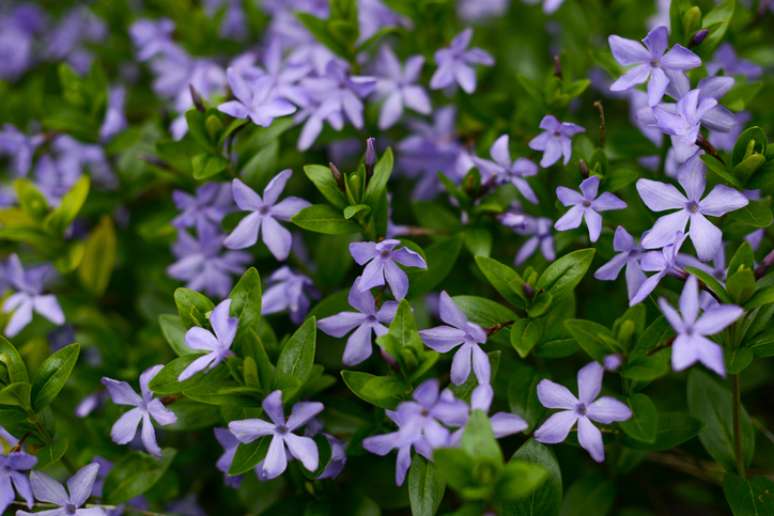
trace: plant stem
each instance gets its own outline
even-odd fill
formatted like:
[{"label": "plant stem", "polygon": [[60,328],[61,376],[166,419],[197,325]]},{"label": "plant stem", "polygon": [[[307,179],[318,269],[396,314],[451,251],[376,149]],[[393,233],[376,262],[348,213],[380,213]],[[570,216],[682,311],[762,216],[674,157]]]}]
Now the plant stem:
[{"label": "plant stem", "polygon": [[741,392],[739,374],[731,375],[733,394],[733,422],[734,444],[734,450],[736,465],[738,473],[742,478],[746,477],[744,461],[742,454],[741,431]]}]

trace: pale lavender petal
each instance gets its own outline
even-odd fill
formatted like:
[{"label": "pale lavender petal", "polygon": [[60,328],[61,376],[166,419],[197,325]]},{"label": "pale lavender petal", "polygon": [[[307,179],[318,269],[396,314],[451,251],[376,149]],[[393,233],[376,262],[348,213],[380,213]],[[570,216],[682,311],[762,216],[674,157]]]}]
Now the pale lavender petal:
[{"label": "pale lavender petal", "polygon": [[142,399],[132,388],[127,382],[118,381],[107,377],[102,377],[101,382],[106,388],[112,400],[115,404],[122,405],[136,406],[142,403]]},{"label": "pale lavender petal", "polygon": [[682,332],[685,327],[681,316],[663,297],[658,300],[659,307],[666,318],[672,327],[678,332]]},{"label": "pale lavender petal", "polygon": [[144,412],[138,408],[134,408],[123,414],[113,425],[111,429],[111,439],[118,444],[126,444],[132,440],[135,436],[137,431],[137,427],[142,419]]},{"label": "pale lavender petal", "polygon": [[425,344],[432,349],[442,353],[447,352],[463,342],[465,338],[465,332],[460,329],[448,326],[440,326],[430,329],[420,330],[419,334]]},{"label": "pale lavender petal", "polygon": [[528,426],[527,422],[519,416],[511,413],[499,412],[490,417],[490,421],[494,435],[497,439],[525,430]]},{"label": "pale lavender petal", "polygon": [[142,419],[141,438],[143,445],[147,452],[157,457],[161,457],[162,453],[160,448],[157,443],[155,431],[151,420],[149,414],[144,414]]},{"label": "pale lavender petal", "polygon": [[673,242],[676,234],[685,230],[686,225],[689,219],[693,219],[687,210],[682,209],[671,214],[660,217],[656,222],[653,227],[642,239],[642,246],[649,249],[661,248]]},{"label": "pale lavender petal", "polygon": [[384,285],[385,279],[384,262],[377,260],[372,260],[364,269],[360,279],[356,283],[359,290],[364,291],[379,286]]},{"label": "pale lavender petal", "polygon": [[579,227],[582,222],[584,213],[584,207],[575,205],[571,208],[559,219],[554,223],[554,228],[559,231],[565,231]]},{"label": "pale lavender petal", "polygon": [[285,221],[289,220],[300,211],[311,205],[308,201],[300,198],[291,196],[284,199],[270,208],[269,213],[274,218]]},{"label": "pale lavender petal", "polygon": [[679,299],[679,305],[683,320],[686,326],[692,326],[698,316],[699,308],[699,302],[698,283],[696,278],[697,277],[690,275],[685,283]]},{"label": "pale lavender petal", "polygon": [[646,63],[650,61],[651,57],[650,53],[640,42],[615,35],[608,36],[609,45],[614,58],[622,65],[627,66],[642,63]]},{"label": "pale lavender petal", "polygon": [[50,295],[35,296],[33,299],[33,304],[34,310],[53,323],[59,325],[63,324],[65,321],[65,317],[55,295]]},{"label": "pale lavender petal", "polygon": [[600,463],[604,461],[604,445],[602,439],[601,433],[586,416],[578,418],[578,440],[581,447],[588,451],[591,456],[595,461]]},{"label": "pale lavender petal", "polygon": [[285,425],[285,420],[282,403],[282,390],[275,390],[263,399],[262,407],[271,420],[276,425]]},{"label": "pale lavender petal", "polygon": [[283,437],[278,435],[274,435],[271,440],[266,456],[260,466],[260,478],[267,480],[274,479],[283,473],[287,467],[287,459],[284,441]]},{"label": "pale lavender petal", "polygon": [[540,427],[536,429],[533,435],[538,442],[549,444],[554,444],[564,441],[578,418],[576,414],[570,410],[566,410],[554,414],[547,419]]},{"label": "pale lavender petal", "polygon": [[595,211],[591,209],[585,209],[583,217],[584,217],[588,230],[589,234],[589,238],[591,242],[596,242],[600,235],[602,227],[602,217]]},{"label": "pale lavender petal", "polygon": [[688,201],[686,197],[677,190],[673,185],[647,179],[639,179],[636,184],[637,190],[641,198],[648,208],[654,211],[660,211],[683,208]]},{"label": "pale lavender petal", "polygon": [[259,195],[239,179],[234,179],[232,182],[232,194],[235,202],[240,209],[246,211],[255,211],[260,209],[264,203]]},{"label": "pale lavender petal", "polygon": [[376,252],[375,250],[376,244],[373,242],[354,242],[349,244],[349,251],[355,261],[358,265],[363,265],[374,257]]},{"label": "pale lavender petal", "polygon": [[694,329],[702,335],[713,335],[721,331],[731,324],[744,314],[743,308],[733,305],[717,305],[704,312],[694,325]]},{"label": "pale lavender petal", "polygon": [[558,186],[556,190],[556,195],[559,201],[565,206],[575,205],[583,203],[585,199],[581,194],[574,190],[562,186]]},{"label": "pale lavender petal", "polygon": [[703,337],[698,337],[696,340],[700,343],[699,344],[696,349],[697,350],[698,360],[708,368],[720,376],[725,378],[725,373],[724,356],[722,347],[714,342]]},{"label": "pale lavender petal", "polygon": [[682,334],[677,336],[672,346],[672,353],[671,360],[673,370],[678,372],[687,368],[698,360],[699,352],[697,344],[700,345],[695,338]]},{"label": "pale lavender petal", "polygon": [[616,255],[609,261],[602,266],[594,273],[594,277],[599,280],[607,281],[611,281],[616,279],[620,273],[621,269],[627,264],[628,256],[626,253],[621,253]]},{"label": "pale lavender petal", "polygon": [[210,331],[200,327],[193,327],[188,330],[185,335],[185,342],[187,346],[194,350],[213,351],[219,349],[219,344],[217,338]]},{"label": "pale lavender petal", "polygon": [[465,382],[470,374],[471,366],[471,359],[472,352],[470,344],[463,344],[455,353],[452,360],[451,373],[451,380],[454,385],[459,385]]},{"label": "pale lavender petal", "polygon": [[313,439],[309,437],[304,437],[289,433],[284,436],[284,440],[291,455],[302,463],[305,468],[309,471],[315,471],[319,463],[319,456],[317,446]]},{"label": "pale lavender petal", "polygon": [[363,324],[356,329],[349,337],[346,344],[342,358],[343,365],[354,366],[364,361],[371,356],[372,351],[371,328],[369,325]]},{"label": "pale lavender petal", "polygon": [[353,329],[361,325],[366,320],[368,316],[362,313],[356,312],[341,312],[337,314],[318,320],[318,328],[327,334],[334,337],[342,337],[348,333]]},{"label": "pale lavender petal", "polygon": [[481,384],[489,384],[491,376],[491,366],[487,354],[477,345],[471,345],[472,357],[472,364],[474,373],[480,385]]},{"label": "pale lavender petal", "polygon": [[253,245],[257,242],[260,227],[263,216],[258,212],[253,212],[242,219],[231,233],[224,239],[223,244],[226,248],[233,249],[242,249],[247,248]]},{"label": "pale lavender petal", "polygon": [[693,213],[690,218],[690,223],[689,234],[691,241],[696,249],[699,259],[706,261],[710,260],[717,254],[718,250],[722,245],[722,233],[720,229],[714,225],[700,213]]},{"label": "pale lavender petal", "polygon": [[665,67],[680,70],[687,70],[695,68],[701,65],[701,59],[695,53],[679,44],[676,44],[668,51],[664,55],[661,59],[661,64]]},{"label": "pale lavender petal", "polygon": [[442,321],[450,325],[463,330],[468,320],[464,313],[460,310],[446,291],[442,291],[439,298],[439,315]]},{"label": "pale lavender petal", "polygon": [[596,211],[602,211],[617,210],[626,208],[627,204],[615,195],[608,192],[603,192],[597,199],[592,202],[591,207]]},{"label": "pale lavender petal", "polygon": [[661,57],[667,49],[668,43],[668,28],[662,25],[656,27],[649,31],[649,32],[643,40],[643,42],[649,51],[650,51],[651,57]]},{"label": "pale lavender petal", "polygon": [[305,424],[311,419],[320,413],[324,407],[322,403],[318,402],[298,402],[293,406],[286,425],[289,431],[293,431]]},{"label": "pale lavender petal", "polygon": [[603,424],[609,424],[613,422],[628,420],[632,415],[631,409],[625,404],[620,401],[608,396],[602,396],[587,407],[587,416],[593,420]]},{"label": "pale lavender petal", "polygon": [[31,487],[34,495],[37,500],[44,502],[52,503],[59,506],[64,506],[69,502],[69,498],[65,490],[64,486],[49,476],[38,471],[33,471],[30,476]]},{"label": "pale lavender petal", "polygon": [[248,443],[252,442],[258,438],[263,436],[270,435],[274,432],[275,425],[260,419],[246,419],[244,420],[233,421],[228,424],[228,429],[234,436],[238,440],[243,443]]},{"label": "pale lavender petal", "polygon": [[749,200],[741,193],[724,185],[716,185],[705,198],[700,201],[699,205],[701,213],[711,216],[721,216],[732,211],[739,209],[749,204]]},{"label": "pale lavender petal", "polygon": [[399,445],[400,440],[399,431],[391,433],[367,437],[362,442],[363,448],[370,452],[380,456],[383,456],[387,454],[393,449]]},{"label": "pale lavender petal", "polygon": [[654,68],[651,70],[650,79],[647,86],[648,100],[648,105],[651,107],[657,106],[663,97],[669,83],[669,79],[665,73],[661,68]]},{"label": "pale lavender petal", "polygon": [[578,398],[580,402],[587,405],[593,401],[599,394],[601,388],[604,369],[598,362],[594,361],[589,363],[578,371],[577,376],[577,380],[579,392]]},{"label": "pale lavender petal", "polygon": [[543,378],[537,385],[537,395],[539,400],[544,407],[549,408],[574,410],[579,401],[565,386]]},{"label": "pale lavender petal", "polygon": [[384,265],[384,277],[395,299],[402,300],[407,294],[409,285],[408,278],[405,272],[398,267],[393,261],[387,261]]},{"label": "pale lavender petal", "polygon": [[393,260],[405,266],[423,269],[427,268],[426,262],[420,254],[410,249],[403,247],[392,252],[392,256]]},{"label": "pale lavender petal", "polygon": [[651,73],[651,67],[647,64],[640,64],[625,72],[620,78],[619,78],[610,85],[610,90],[614,92],[628,91],[638,85],[647,81]]},{"label": "pale lavender petal", "polygon": [[67,486],[70,496],[70,502],[77,507],[83,505],[92,493],[92,489],[97,477],[100,467],[98,463],[94,462],[85,466],[76,472],[67,482]]},{"label": "pale lavender petal", "polygon": [[160,399],[156,398],[149,402],[147,406],[148,412],[159,425],[164,426],[173,424],[178,421],[175,413],[164,405]]},{"label": "pale lavender petal", "polygon": [[292,175],[292,171],[289,169],[285,169],[272,178],[263,191],[263,201],[266,206],[274,206],[285,187],[287,182]]},{"label": "pale lavender petal", "polygon": [[206,369],[216,360],[217,356],[215,353],[208,353],[192,361],[179,375],[177,379],[179,382],[183,382],[189,379],[197,373]]}]

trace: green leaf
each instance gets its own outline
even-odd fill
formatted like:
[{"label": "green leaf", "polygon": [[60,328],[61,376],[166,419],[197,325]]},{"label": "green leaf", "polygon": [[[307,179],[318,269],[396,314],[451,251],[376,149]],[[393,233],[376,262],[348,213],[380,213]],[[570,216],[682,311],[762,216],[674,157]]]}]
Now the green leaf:
[{"label": "green leaf", "polygon": [[58,436],[53,442],[39,449],[35,455],[38,460],[37,464],[35,465],[36,469],[42,469],[49,465],[54,464],[62,458],[68,449],[69,443],[67,439]]},{"label": "green leaf", "polygon": [[629,398],[628,403],[632,411],[632,417],[628,420],[621,422],[620,427],[626,435],[638,441],[649,443],[655,442],[659,420],[657,409],[649,397],[644,394],[634,394]]},{"label": "green leaf", "polygon": [[490,464],[500,467],[503,463],[502,453],[493,433],[489,419],[483,411],[479,410],[473,410],[465,426],[460,447],[478,463],[485,461]]},{"label": "green leaf", "polygon": [[727,276],[738,271],[743,266],[750,269],[754,268],[755,264],[754,253],[749,243],[745,239],[737,249],[728,264],[727,271]]},{"label": "green leaf", "polygon": [[539,319],[521,319],[514,322],[510,330],[510,341],[512,346],[518,353],[520,357],[525,358],[540,341],[543,335],[543,322]]},{"label": "green leaf", "polygon": [[458,448],[438,448],[433,451],[433,460],[443,481],[456,490],[461,491],[470,486],[475,484],[475,478],[473,477],[474,463],[473,458],[463,450]]},{"label": "green leaf", "polygon": [[195,353],[192,349],[187,346],[185,342],[185,334],[187,330],[183,325],[179,316],[171,314],[163,314],[159,316],[159,323],[162,333],[175,354],[179,356]]},{"label": "green leaf", "polygon": [[183,288],[177,288],[174,293],[174,299],[182,322],[184,327],[188,328],[196,326],[203,327],[208,327],[208,319],[206,314],[214,308],[212,301],[204,295],[191,289]]},{"label": "green leaf", "polygon": [[44,195],[31,180],[23,179],[16,179],[13,184],[17,199],[23,212],[33,219],[38,220],[46,214],[49,208],[47,201]]},{"label": "green leaf", "polygon": [[756,280],[752,269],[744,267],[728,276],[726,283],[728,292],[734,304],[742,304],[749,300],[756,288]]},{"label": "green leaf", "polygon": [[58,207],[57,207],[44,219],[44,227],[55,234],[61,235],[70,225],[80,211],[88,195],[90,187],[90,180],[88,175],[82,175],[69,191],[63,196]]},{"label": "green leaf", "polygon": [[362,212],[366,216],[371,210],[370,206],[363,204],[357,204],[345,207],[343,211],[343,215],[345,219],[349,220],[355,217]]},{"label": "green leaf", "polygon": [[410,268],[406,271],[410,281],[408,297],[414,297],[433,291],[452,272],[462,247],[462,241],[460,237],[455,237],[438,240],[425,249],[425,256],[427,264],[427,270]]},{"label": "green leaf", "polygon": [[264,459],[267,453],[271,439],[267,436],[258,439],[252,442],[239,444],[236,451],[231,465],[229,469],[228,474],[232,476],[240,475],[248,472],[254,469],[256,465]]},{"label": "green leaf", "polygon": [[8,372],[8,376],[11,383],[18,382],[29,383],[29,378],[26,366],[21,356],[13,344],[3,336],[0,335],[0,361],[5,365]]},{"label": "green leaf", "polygon": [[[688,410],[691,415],[703,423],[703,427],[699,434],[699,438],[707,452],[719,463],[729,470],[735,469],[734,440],[734,433],[732,423],[732,396],[730,391],[707,373],[695,368],[690,371],[688,378],[687,392]],[[743,455],[745,463],[749,464],[753,456],[755,442],[752,423],[748,414],[742,406],[741,413],[741,436]]]},{"label": "green leaf", "polygon": [[515,361],[509,368],[509,379],[507,395],[508,401],[508,405],[511,411],[521,416],[528,424],[528,429],[532,429],[538,421],[544,410],[537,397],[537,385],[542,378],[540,374],[534,369],[523,361]]},{"label": "green leaf", "polygon": [[665,345],[668,339],[675,334],[671,326],[663,316],[659,316],[648,326],[634,347],[631,354],[631,358],[641,357],[651,352],[659,346]]},{"label": "green leaf", "polygon": [[603,360],[607,355],[621,350],[616,338],[608,328],[598,323],[591,321],[579,319],[571,319],[564,322],[565,327],[583,350],[593,359],[599,361]]},{"label": "green leaf", "polygon": [[497,480],[495,487],[495,496],[498,501],[512,501],[521,499],[531,494],[543,484],[549,478],[549,473],[543,465],[517,459],[512,459],[503,469]]},{"label": "green leaf", "polygon": [[49,405],[58,395],[68,380],[79,356],[80,346],[75,342],[62,348],[51,355],[42,363],[32,383],[32,409],[37,412]]},{"label": "green leaf", "polygon": [[548,476],[545,482],[525,498],[505,505],[499,513],[511,516],[558,516],[561,504],[563,492],[561,470],[553,452],[550,448],[537,442],[533,439],[530,439],[520,447],[513,456],[514,459],[540,465],[546,470]]},{"label": "green leaf", "polygon": [[490,255],[493,242],[491,232],[485,228],[468,228],[463,234],[464,243],[468,250],[474,257],[479,256],[488,256]]},{"label": "green leaf", "polygon": [[405,384],[401,379],[395,376],[378,376],[363,372],[346,370],[342,370],[341,373],[342,378],[347,387],[359,398],[378,407],[386,409],[394,409],[404,398],[410,391],[410,387]]},{"label": "green leaf", "polygon": [[[286,401],[295,393],[293,388],[299,389],[306,383],[310,376],[313,369],[316,346],[316,321],[315,317],[310,317],[298,328],[283,346],[277,360],[275,374],[275,387],[287,391],[290,387],[290,393],[285,392]],[[293,382],[288,382],[288,378],[293,379]]]},{"label": "green leaf", "polygon": [[436,512],[443,498],[445,490],[445,483],[442,477],[439,473],[438,468],[433,462],[429,462],[418,454],[415,454],[412,460],[412,463],[408,473],[408,488],[411,511],[412,516],[433,516]]},{"label": "green leaf", "polygon": [[766,133],[759,126],[754,126],[744,130],[738,138],[734,146],[732,153],[731,163],[735,166],[739,164],[747,157],[749,153],[756,153],[766,156],[768,140]]},{"label": "green leaf", "polygon": [[761,289],[755,292],[751,298],[746,301],[744,308],[749,311],[754,309],[774,303],[774,286],[770,286]]},{"label": "green leaf", "polygon": [[566,293],[573,290],[581,280],[590,266],[595,253],[595,249],[583,249],[566,254],[548,266],[538,279],[535,287],[539,290],[545,290],[550,292],[555,299]]},{"label": "green leaf", "polygon": [[685,270],[696,277],[724,304],[733,304],[731,297],[723,286],[713,275],[695,267],[690,266],[686,266]]},{"label": "green leaf", "polygon": [[743,236],[752,231],[758,228],[765,228],[771,225],[774,219],[770,207],[771,198],[765,198],[758,200],[750,201],[746,206],[738,210],[733,211],[724,217],[723,226],[724,233],[727,231]]},{"label": "green leaf", "polygon": [[82,259],[78,267],[79,278],[84,287],[97,297],[101,296],[107,287],[116,261],[117,249],[117,242],[114,225],[110,217],[104,215],[98,224],[92,231],[85,242]]},{"label": "green leaf", "polygon": [[517,316],[508,308],[494,301],[482,297],[462,295],[452,297],[454,302],[468,317],[472,321],[484,327],[488,327],[516,320]]},{"label": "green leaf", "polygon": [[192,162],[193,178],[199,181],[210,178],[219,174],[228,168],[230,164],[228,160],[222,156],[213,154],[202,153],[197,155],[192,158]]},{"label": "green leaf", "polygon": [[604,516],[609,513],[615,498],[615,485],[608,479],[597,473],[592,473],[582,477],[571,485],[566,494],[561,511],[561,516],[585,516],[589,515]]},{"label": "green leaf", "polygon": [[327,201],[340,210],[344,209],[348,203],[343,191],[339,187],[330,168],[320,165],[305,165],[303,168],[305,174]]},{"label": "green leaf", "polygon": [[14,382],[0,389],[0,405],[17,406],[25,410],[30,410],[31,390],[31,385],[26,382]]},{"label": "green leaf", "polygon": [[669,373],[670,369],[670,349],[662,349],[652,354],[633,357],[621,368],[620,373],[622,377],[645,382],[654,380]]},{"label": "green leaf", "polygon": [[774,482],[768,478],[761,476],[744,479],[733,473],[726,473],[723,483],[723,492],[734,516],[769,516],[774,515]]},{"label": "green leaf", "polygon": [[261,316],[262,290],[260,277],[257,271],[254,267],[250,267],[245,272],[231,291],[229,295],[231,302],[230,311],[231,315],[239,319],[239,329],[256,329]]},{"label": "green leaf", "polygon": [[702,28],[709,30],[709,34],[700,46],[703,52],[710,52],[716,48],[723,39],[725,35],[733,17],[736,4],[736,0],[724,0],[710,10],[702,19]]},{"label": "green leaf", "polygon": [[385,194],[387,184],[393,169],[394,159],[392,150],[388,147],[384,153],[374,166],[374,171],[372,176],[369,180],[366,189],[364,199],[364,203],[375,209],[375,202]]},{"label": "green leaf", "polygon": [[345,219],[341,211],[327,204],[315,204],[307,207],[298,212],[291,220],[294,224],[303,229],[313,232],[332,235],[356,233],[360,231],[360,226],[353,221]]},{"label": "green leaf", "polygon": [[527,300],[523,290],[524,282],[520,275],[512,268],[494,259],[480,255],[475,257],[478,267],[495,290],[509,302],[520,308],[524,307]]},{"label": "green leaf", "polygon": [[419,335],[410,303],[404,299],[399,303],[396,311],[387,333],[377,338],[377,344],[398,361],[405,373],[409,371],[417,364],[412,364],[420,354],[425,351],[425,347]]},{"label": "green leaf", "polygon": [[112,468],[105,479],[103,491],[103,498],[107,503],[120,504],[145,493],[159,481],[171,464],[176,454],[175,449],[166,448],[162,450],[162,457],[158,459],[143,452],[129,452],[118,462]]}]

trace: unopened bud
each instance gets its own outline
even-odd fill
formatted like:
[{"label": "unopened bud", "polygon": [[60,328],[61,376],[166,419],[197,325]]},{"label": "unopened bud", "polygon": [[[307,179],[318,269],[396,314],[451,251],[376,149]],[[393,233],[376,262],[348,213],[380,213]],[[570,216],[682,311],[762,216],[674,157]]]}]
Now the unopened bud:
[{"label": "unopened bud", "polygon": [[589,177],[590,173],[590,171],[588,165],[585,160],[581,159],[579,161],[579,167],[582,177],[587,178]]},{"label": "unopened bud", "polygon": [[339,170],[334,163],[330,162],[329,166],[331,173],[335,180],[338,186],[341,191],[345,191],[344,179],[342,174]]},{"label": "unopened bud", "polygon": [[702,13],[700,8],[697,6],[693,6],[685,12],[682,19],[683,29],[685,34],[689,34],[693,33],[698,30],[701,24]]},{"label": "unopened bud", "polygon": [[366,144],[365,163],[366,167],[372,167],[375,165],[377,157],[375,147],[375,138],[370,137],[366,139]]},{"label": "unopened bud", "polygon": [[194,87],[192,84],[189,84],[189,91],[191,95],[192,101],[197,110],[201,112],[205,112],[206,108],[202,97]]},{"label": "unopened bud", "polygon": [[709,34],[709,29],[701,29],[694,34],[689,43],[689,47],[695,47],[700,45],[706,38]]}]

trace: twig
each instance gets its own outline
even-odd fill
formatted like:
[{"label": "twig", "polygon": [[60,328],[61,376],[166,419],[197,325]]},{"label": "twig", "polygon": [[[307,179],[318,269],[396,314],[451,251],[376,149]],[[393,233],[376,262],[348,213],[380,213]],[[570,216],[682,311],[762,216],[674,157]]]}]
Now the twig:
[{"label": "twig", "polygon": [[703,135],[699,134],[695,143],[698,146],[707,153],[725,165],[724,159],[720,156],[717,150]]},{"label": "twig", "polygon": [[716,464],[697,460],[690,457],[685,458],[676,454],[655,452],[647,455],[647,460],[663,465],[667,466],[673,469],[690,475],[698,479],[715,484],[721,484],[723,473]]},{"label": "twig", "polygon": [[593,106],[598,110],[600,119],[600,133],[599,135],[600,147],[604,147],[606,139],[606,121],[604,107],[600,100],[593,101]]},{"label": "twig", "polygon": [[554,60],[554,74],[558,79],[562,79],[562,68],[561,64],[560,57],[559,55],[554,55],[553,62]]},{"label": "twig", "polygon": [[513,324],[515,322],[512,320],[500,323],[498,323],[490,327],[484,328],[484,330],[487,336],[490,336],[495,333]]}]

